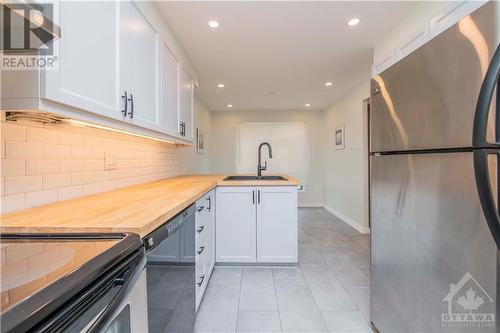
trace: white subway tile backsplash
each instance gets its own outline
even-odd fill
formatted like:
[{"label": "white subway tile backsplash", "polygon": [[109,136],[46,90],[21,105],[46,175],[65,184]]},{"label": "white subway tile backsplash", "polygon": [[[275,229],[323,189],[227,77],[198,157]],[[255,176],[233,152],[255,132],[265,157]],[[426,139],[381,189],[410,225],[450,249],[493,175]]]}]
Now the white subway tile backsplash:
[{"label": "white subway tile backsplash", "polygon": [[61,188],[71,186],[71,175],[72,174],[69,173],[65,174],[56,174],[44,175],[43,178],[43,186],[44,190]]},{"label": "white subway tile backsplash", "polygon": [[52,190],[34,192],[30,192],[25,194],[25,209],[35,207],[42,205],[53,203],[58,201],[58,192],[57,188]]},{"label": "white subway tile backsplash", "polygon": [[29,142],[39,143],[58,144],[59,142],[59,133],[56,131],[35,127],[28,127],[27,130],[27,134],[26,141]]},{"label": "white subway tile backsplash", "polygon": [[9,195],[28,192],[38,191],[42,189],[42,176],[16,176],[14,177],[5,177],[5,195]]},{"label": "white subway tile backsplash", "polygon": [[71,146],[69,145],[58,145],[46,144],[44,147],[44,157],[48,159],[69,158],[71,158]]},{"label": "white subway tile backsplash", "polygon": [[[120,188],[133,185],[175,176],[179,174],[179,155],[175,145],[93,128],[64,125],[6,123],[1,121],[2,139],[0,143],[1,167],[0,181],[1,201],[1,212],[5,213]],[[113,155],[116,169],[104,171],[104,158],[106,153]]]},{"label": "white subway tile backsplash", "polygon": [[4,177],[15,176],[24,176],[26,173],[26,160],[24,159],[2,159],[0,175]]},{"label": "white subway tile backsplash", "polygon": [[81,160],[68,160],[64,159],[58,161],[58,169],[59,173],[66,173],[83,171],[83,161]]},{"label": "white subway tile backsplash", "polygon": [[58,173],[58,160],[32,159],[26,159],[26,175],[40,175]]},{"label": "white subway tile backsplash", "polygon": [[93,148],[88,146],[72,146],[71,149],[71,157],[77,159],[92,159],[93,155]]},{"label": "white subway tile backsplash", "polygon": [[25,141],[26,139],[26,128],[23,126],[16,124],[14,124],[2,122],[1,125],[1,138],[4,140],[21,141]]},{"label": "white subway tile backsplash", "polygon": [[37,143],[29,143],[14,141],[5,141],[5,158],[43,158],[43,144]]},{"label": "white subway tile backsplash", "polygon": [[5,214],[11,212],[24,209],[25,207],[25,203],[24,199],[25,195],[23,192],[22,194],[12,195],[2,196],[0,199],[0,210],[1,214]]},{"label": "white subway tile backsplash", "polygon": [[80,186],[74,186],[62,188],[58,189],[58,201],[62,201],[77,198],[82,196],[82,186],[78,185]]},{"label": "white subway tile backsplash", "polygon": [[59,135],[59,143],[61,144],[82,145],[83,143],[83,136],[84,135],[75,133],[67,132],[61,132]]}]

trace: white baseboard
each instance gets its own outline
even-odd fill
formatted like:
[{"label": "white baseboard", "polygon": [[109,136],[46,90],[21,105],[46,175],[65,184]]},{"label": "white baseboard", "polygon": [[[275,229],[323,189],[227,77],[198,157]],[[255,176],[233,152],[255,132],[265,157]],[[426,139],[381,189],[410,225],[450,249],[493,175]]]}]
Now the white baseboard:
[{"label": "white baseboard", "polygon": [[298,206],[300,208],[320,208],[324,207],[324,204],[321,202],[306,202],[302,203],[299,203]]},{"label": "white baseboard", "polygon": [[369,234],[370,232],[370,228],[364,227],[362,226],[358,223],[346,216],[331,207],[327,205],[324,205],[324,208],[337,217],[358,231],[363,234]]}]

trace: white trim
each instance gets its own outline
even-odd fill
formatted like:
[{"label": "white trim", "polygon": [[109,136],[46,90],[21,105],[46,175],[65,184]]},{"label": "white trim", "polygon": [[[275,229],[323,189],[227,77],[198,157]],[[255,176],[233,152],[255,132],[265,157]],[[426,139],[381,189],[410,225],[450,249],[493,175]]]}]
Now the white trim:
[{"label": "white trim", "polygon": [[324,203],[322,202],[306,202],[300,203],[299,201],[298,206],[300,208],[319,208],[324,207]]},{"label": "white trim", "polygon": [[370,228],[364,227],[362,226],[358,223],[346,216],[331,207],[327,205],[324,205],[324,208],[337,217],[347,224],[349,225],[358,231],[363,234],[369,234],[370,232]]}]

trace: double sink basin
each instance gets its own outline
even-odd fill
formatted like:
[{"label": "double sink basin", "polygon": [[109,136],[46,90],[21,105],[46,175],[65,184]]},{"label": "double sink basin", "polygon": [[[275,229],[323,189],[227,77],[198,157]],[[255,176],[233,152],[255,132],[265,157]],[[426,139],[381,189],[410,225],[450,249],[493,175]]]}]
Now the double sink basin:
[{"label": "double sink basin", "polygon": [[222,180],[227,181],[286,181],[289,180],[281,176],[272,175],[264,176],[241,175],[240,175],[234,175],[226,177]]}]

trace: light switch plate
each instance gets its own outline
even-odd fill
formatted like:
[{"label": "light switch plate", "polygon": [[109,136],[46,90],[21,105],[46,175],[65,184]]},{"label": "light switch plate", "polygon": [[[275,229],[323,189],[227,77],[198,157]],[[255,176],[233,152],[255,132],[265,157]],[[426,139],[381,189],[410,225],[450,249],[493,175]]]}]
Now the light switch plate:
[{"label": "light switch plate", "polygon": [[115,170],[116,168],[115,155],[110,152],[105,152],[104,161],[104,169],[107,170]]}]

